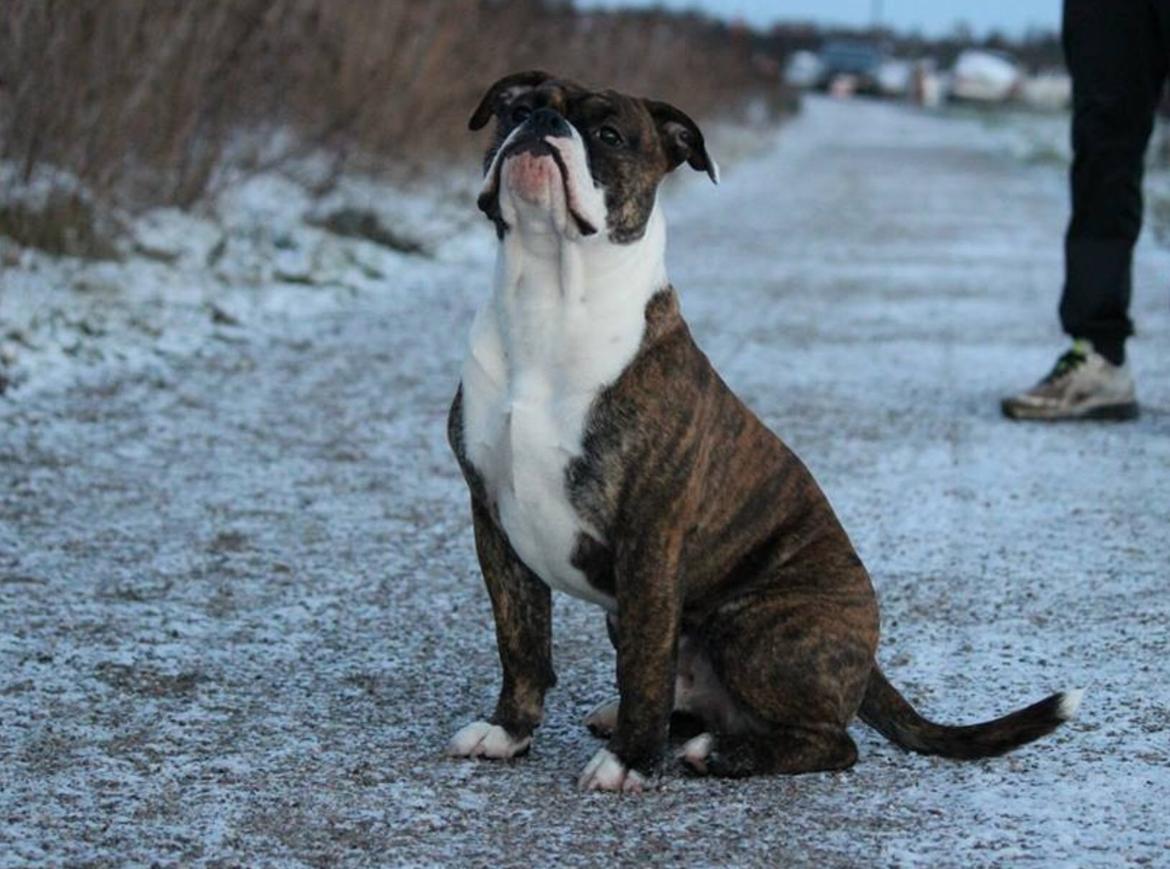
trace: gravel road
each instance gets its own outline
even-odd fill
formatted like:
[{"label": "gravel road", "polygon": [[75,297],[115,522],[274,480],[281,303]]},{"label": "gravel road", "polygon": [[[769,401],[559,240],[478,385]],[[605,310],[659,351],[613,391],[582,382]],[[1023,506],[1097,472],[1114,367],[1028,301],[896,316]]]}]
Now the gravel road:
[{"label": "gravel road", "polygon": [[727,380],[803,457],[826,490],[875,578],[884,611],[883,666],[925,713],[944,721],[983,719],[1065,687],[1088,688],[1080,720],[1007,758],[965,764],[904,754],[859,724],[860,763],[847,773],[718,783],[671,772],[643,799],[577,794],[573,780],[597,747],[579,718],[613,691],[613,657],[598,610],[562,597],[556,603],[558,685],[529,758],[505,765],[448,760],[441,751],[456,728],[491,709],[499,678],[488,605],[475,562],[464,487],[445,445],[444,424],[472,311],[490,284],[486,259],[440,262],[332,309],[241,327],[226,323],[195,351],[77,374],[73,385],[0,399],[0,864],[595,865],[605,862],[711,865],[1170,865],[1170,698],[1166,677],[1170,613],[1170,254],[1149,244],[1139,254],[1133,363],[1146,413],[1136,424],[1032,427],[1000,420],[997,397],[1040,376],[1063,347],[1054,319],[1066,194],[1060,167],[1018,157],[1010,128],[973,118],[928,116],[895,106],[815,101],[762,152],[731,167],[719,188],[692,180],[668,194],[669,266],[693,329]]}]

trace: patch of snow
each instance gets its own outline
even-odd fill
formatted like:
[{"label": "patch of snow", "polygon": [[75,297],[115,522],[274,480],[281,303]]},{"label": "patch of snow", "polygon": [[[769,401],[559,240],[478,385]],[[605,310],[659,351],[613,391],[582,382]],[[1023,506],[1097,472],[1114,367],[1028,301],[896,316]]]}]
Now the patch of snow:
[{"label": "patch of snow", "polygon": [[[373,200],[408,203],[387,216],[403,233],[434,234],[432,259],[401,253],[361,239],[342,237],[307,223],[315,201],[307,189],[284,175],[273,173],[249,177],[228,188],[206,214],[159,208],[125,220],[127,228],[122,260],[98,262],[50,255],[0,240],[0,374],[12,395],[65,386],[78,376],[112,367],[169,368],[170,360],[215,340],[235,340],[243,329],[278,329],[288,319],[318,316],[363,294],[394,294],[417,291],[440,263],[487,263],[494,252],[465,222],[441,224],[428,214],[452,207],[435,201],[437,190],[404,192],[366,177],[355,187]],[[42,175],[25,189],[42,194],[55,183],[81,189],[64,174]],[[454,196],[460,182],[469,190],[476,181],[471,174],[465,179],[443,181],[442,196]],[[15,170],[8,164],[0,166],[10,176]]]}]

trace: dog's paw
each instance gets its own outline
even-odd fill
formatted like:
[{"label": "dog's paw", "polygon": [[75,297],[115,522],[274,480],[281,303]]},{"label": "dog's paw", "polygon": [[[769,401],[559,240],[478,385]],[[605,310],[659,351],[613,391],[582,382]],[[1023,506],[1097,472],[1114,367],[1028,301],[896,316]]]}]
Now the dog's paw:
[{"label": "dog's paw", "polygon": [[578,788],[583,791],[602,791],[631,794],[641,794],[647,786],[646,778],[636,771],[628,768],[609,749],[603,748],[597,752],[584,769],[578,781]]},{"label": "dog's paw", "polygon": [[609,738],[616,728],[619,705],[619,698],[614,698],[597,706],[584,719],[584,724],[594,736],[601,738]]},{"label": "dog's paw", "polygon": [[504,728],[485,721],[476,721],[460,729],[448,744],[447,754],[457,757],[480,757],[488,759],[509,759],[525,753],[533,740],[530,735],[521,739],[514,739]]},{"label": "dog's paw", "polygon": [[708,760],[714,744],[714,737],[709,733],[703,733],[686,742],[678,755],[679,760],[695,773],[705,776],[708,772]]}]

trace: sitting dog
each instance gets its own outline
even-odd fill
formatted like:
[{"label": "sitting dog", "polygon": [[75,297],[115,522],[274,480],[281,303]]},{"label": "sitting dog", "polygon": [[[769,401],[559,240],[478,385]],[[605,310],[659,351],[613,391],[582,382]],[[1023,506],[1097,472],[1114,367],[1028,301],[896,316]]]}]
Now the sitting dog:
[{"label": "sitting dog", "polygon": [[449,420],[449,438],[470,490],[476,549],[493,608],[504,683],[493,715],[459,730],[448,750],[459,757],[511,758],[527,751],[555,678],[551,657],[550,590],[556,588],[604,607],[617,656],[618,700],[594,710],[585,723],[608,740],[579,776],[582,789],[640,793],[662,760],[673,723],[692,732],[679,757],[694,772],[725,776],[845,769],[858,757],[847,727],[855,715],[905,749],[959,759],[996,755],[1038,738],[1075,714],[1081,692],[1060,693],[991,722],[949,727],[927,721],[895,690],[874,661],[880,625],[870,578],[825,497],[803,464],[726,386],[690,336],[664,266],[665,224],[656,193],[664,176],[683,163],[719,179],[696,122],[670,104],[586,87],[536,70],[507,76],[490,87],[469,123],[473,131],[497,120],[478,204],[495,225],[500,246],[493,293],[478,312]]}]

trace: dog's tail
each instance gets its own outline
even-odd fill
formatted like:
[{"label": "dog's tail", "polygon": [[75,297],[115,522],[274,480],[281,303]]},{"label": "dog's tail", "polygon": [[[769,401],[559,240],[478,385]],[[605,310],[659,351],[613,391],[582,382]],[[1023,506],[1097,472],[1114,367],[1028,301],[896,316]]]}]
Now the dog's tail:
[{"label": "dog's tail", "polygon": [[1044,736],[1075,716],[1083,694],[1082,689],[1054,694],[1032,705],[987,722],[958,726],[947,726],[934,723],[921,716],[886,678],[876,664],[871,672],[859,713],[862,720],[900,747],[920,753],[960,759],[971,759],[999,755]]}]

